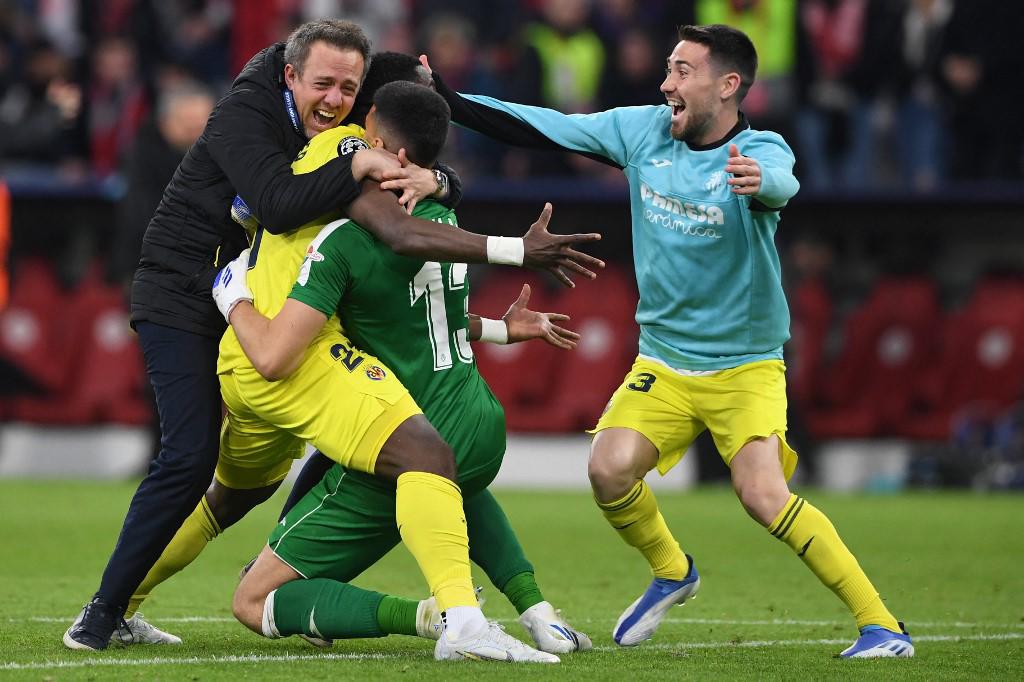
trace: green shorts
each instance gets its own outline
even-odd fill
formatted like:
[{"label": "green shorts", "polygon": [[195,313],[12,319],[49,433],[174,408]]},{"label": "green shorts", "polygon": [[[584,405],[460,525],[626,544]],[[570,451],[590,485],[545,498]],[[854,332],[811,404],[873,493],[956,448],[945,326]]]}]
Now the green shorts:
[{"label": "green shorts", "polygon": [[[378,478],[336,465],[330,468],[324,477],[286,516],[271,533],[268,544],[277,556],[305,578],[328,578],[348,583],[378,561],[401,541],[395,518],[395,487]],[[497,456],[478,457],[479,464],[458,478],[465,499],[480,493],[493,479],[500,467],[504,446],[503,434]]]}]

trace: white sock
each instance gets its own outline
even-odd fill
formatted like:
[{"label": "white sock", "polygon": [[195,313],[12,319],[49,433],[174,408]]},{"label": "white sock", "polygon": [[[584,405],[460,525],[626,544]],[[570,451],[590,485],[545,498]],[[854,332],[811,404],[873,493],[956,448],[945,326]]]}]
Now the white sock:
[{"label": "white sock", "polygon": [[281,638],[281,634],[277,629],[274,623],[274,605],[276,589],[268,594],[264,604],[262,619],[262,633],[267,638],[274,639]]},{"label": "white sock", "polygon": [[482,611],[477,607],[459,606],[450,608],[445,611],[445,627],[444,634],[448,641],[456,641],[476,634],[488,625]]}]

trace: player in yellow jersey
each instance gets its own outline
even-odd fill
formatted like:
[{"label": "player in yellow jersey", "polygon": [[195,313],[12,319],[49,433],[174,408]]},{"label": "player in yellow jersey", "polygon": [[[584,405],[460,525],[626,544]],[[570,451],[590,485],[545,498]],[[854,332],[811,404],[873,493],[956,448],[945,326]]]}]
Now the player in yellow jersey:
[{"label": "player in yellow jersey", "polygon": [[[458,653],[458,657],[531,662],[558,662],[557,657],[526,646],[485,621],[475,600],[470,579],[467,530],[456,473],[442,456],[451,452],[387,365],[354,346],[342,332],[336,316],[319,313],[297,317],[289,313],[301,304],[288,298],[297,271],[300,284],[308,277],[311,264],[323,259],[319,245],[348,220],[327,217],[287,238],[257,232],[249,258],[246,278],[252,297],[244,290],[242,269],[226,268],[213,286],[220,310],[236,324],[222,341],[221,384],[227,411],[216,481],[231,490],[266,488],[282,478],[307,441],[344,467],[396,482],[395,519],[401,538],[419,565],[444,616],[444,629],[438,647]],[[413,161],[431,163],[443,144],[448,122],[448,108],[441,98],[426,88],[398,82],[391,87],[406,86],[410,106],[415,106],[419,126],[431,132],[432,145]],[[352,153],[368,144],[352,128],[327,132],[304,150],[294,167],[297,172],[309,170],[340,154]],[[273,597],[262,600],[235,600],[234,613],[245,625],[268,636],[275,636]],[[281,352],[272,364],[265,361],[261,346],[271,341]],[[259,576],[248,574],[246,581],[276,581],[272,571],[262,570]],[[271,324],[284,322],[280,333],[262,336]],[[277,561],[278,570],[292,571],[288,565]],[[240,300],[251,300],[253,305],[235,307]]]},{"label": "player in yellow jersey", "polygon": [[[209,540],[272,494],[288,472],[293,458],[301,456],[305,440],[319,446],[329,457],[351,468],[398,480],[400,494],[404,483],[418,483],[424,474],[433,474],[434,499],[446,497],[437,489],[439,480],[453,479],[437,455],[433,471],[411,471],[406,461],[412,452],[389,446],[392,441],[415,441],[418,447],[446,449],[386,365],[351,347],[334,318],[317,331],[309,349],[296,349],[295,364],[299,368],[283,382],[263,381],[241,349],[231,328],[222,340],[218,369],[229,414],[223,433],[215,483],[132,599],[134,609],[154,586],[193,560]],[[322,219],[289,235],[272,235],[258,228],[253,235],[247,278],[260,312],[271,317],[278,312],[294,282],[294,275],[323,223]],[[334,157],[367,148],[360,126],[345,126],[321,135],[301,152],[292,167],[295,173],[309,172]],[[448,616],[448,626],[457,636],[460,607],[467,605],[443,599],[432,581],[439,608],[456,607]],[[426,546],[427,563],[440,564],[445,558]],[[402,499],[398,500],[400,531],[407,544],[408,525],[401,522]],[[202,542],[183,542],[183,534],[200,535]],[[480,623],[475,605],[466,617]],[[421,564],[428,579],[438,570]],[[436,507],[436,503],[424,499],[415,505]],[[466,592],[454,590],[456,598],[466,602]]]}]

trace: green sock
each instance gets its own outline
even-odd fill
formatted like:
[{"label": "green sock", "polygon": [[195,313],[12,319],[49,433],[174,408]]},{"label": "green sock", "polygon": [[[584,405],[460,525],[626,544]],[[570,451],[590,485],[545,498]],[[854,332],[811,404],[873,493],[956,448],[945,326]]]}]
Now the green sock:
[{"label": "green sock", "polygon": [[531,606],[544,600],[533,574],[534,568],[527,558],[508,520],[499,504],[487,489],[463,501],[468,527],[471,559],[481,567],[495,586],[503,592],[520,614]]},{"label": "green sock", "polygon": [[533,572],[523,572],[511,578],[504,586],[500,588],[515,608],[519,614],[538,603],[543,602],[544,598],[537,583]]},{"label": "green sock", "polygon": [[385,633],[417,636],[416,619],[419,601],[392,596],[384,596],[378,605],[376,615],[379,629]]},{"label": "green sock", "polygon": [[385,636],[388,632],[380,627],[378,620],[378,608],[385,595],[362,589],[349,584],[322,578],[292,580],[276,590],[274,602],[274,625],[282,636],[303,634],[324,639],[368,638]]}]

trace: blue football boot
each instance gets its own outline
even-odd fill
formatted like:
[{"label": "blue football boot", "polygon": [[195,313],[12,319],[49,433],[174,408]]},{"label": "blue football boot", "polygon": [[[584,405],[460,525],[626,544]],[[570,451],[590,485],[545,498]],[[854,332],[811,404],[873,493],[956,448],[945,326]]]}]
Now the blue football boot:
[{"label": "blue football boot", "polygon": [[682,580],[655,578],[643,594],[626,609],[618,620],[613,630],[613,640],[621,646],[635,646],[652,637],[671,606],[684,603],[688,599],[695,595],[700,586],[700,579],[692,558],[688,554],[689,572]]},{"label": "blue football boot", "polygon": [[895,632],[877,625],[866,626],[860,630],[860,636],[851,646],[840,653],[838,657],[847,658],[904,657],[913,657],[915,652],[911,638],[905,630],[904,624],[899,622],[900,632]]}]

